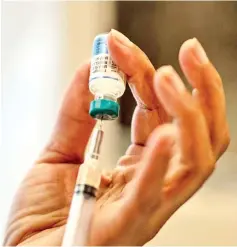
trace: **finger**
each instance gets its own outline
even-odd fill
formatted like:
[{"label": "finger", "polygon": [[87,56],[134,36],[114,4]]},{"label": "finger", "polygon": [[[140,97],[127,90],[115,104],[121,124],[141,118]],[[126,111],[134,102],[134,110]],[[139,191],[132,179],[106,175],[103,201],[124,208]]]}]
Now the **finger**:
[{"label": "finger", "polygon": [[80,67],[75,76],[67,91],[62,104],[58,117],[55,128],[50,141],[37,162],[38,163],[46,162],[55,163],[63,162],[65,163],[69,162],[82,163],[85,149],[89,138],[94,126],[95,122],[88,114],[90,101],[92,100],[92,96],[88,88],[89,71],[90,65],[88,62]]},{"label": "finger", "polygon": [[192,86],[197,89],[195,97],[200,103],[202,109],[208,123],[209,130],[212,143],[215,154],[217,155],[222,152],[227,148],[229,136],[227,123],[226,118],[226,112],[225,99],[223,87],[221,79],[218,73],[209,60],[204,50],[199,42],[195,39],[192,39],[185,42],[182,46],[180,50],[179,57],[181,67],[185,75]]},{"label": "finger", "polygon": [[125,155],[120,158],[117,163],[118,166],[128,166],[136,164],[141,160],[141,156],[140,154],[138,155],[134,155],[128,154],[130,155]]},{"label": "finger", "polygon": [[206,99],[203,94],[201,94],[199,90],[196,88],[195,87],[192,91],[192,95],[194,99],[197,103],[198,104],[199,104],[202,110],[206,120],[209,128],[209,133],[211,130],[211,121],[212,115],[211,117],[210,112],[206,104]]},{"label": "finger", "polygon": [[109,35],[108,42],[109,49],[112,57],[114,61],[128,76],[128,82],[130,86],[132,92],[137,102],[137,106],[134,113],[132,123],[132,131],[131,135],[132,143],[136,145],[144,145],[147,139],[150,134],[158,124],[162,123],[168,120],[168,116],[159,102],[154,92],[154,82],[153,82],[155,70],[153,66],[145,54],[134,44],[130,41],[122,34],[114,30],[113,29]]},{"label": "finger", "polygon": [[140,164],[140,168],[135,175],[133,187],[133,191],[131,195],[132,200],[136,203],[138,203],[141,210],[152,210],[158,207],[159,203],[162,198],[158,197],[157,196],[162,189],[166,172],[168,167],[171,155],[172,147],[174,144],[174,136],[169,132],[165,131],[166,127],[165,125],[156,128],[153,132],[148,140],[147,144],[147,148],[148,149],[144,150]]},{"label": "finger", "polygon": [[126,155],[137,156],[139,156],[145,147],[143,146],[138,145],[134,144],[131,144],[128,148],[126,152]]},{"label": "finger", "polygon": [[128,77],[128,82],[131,88],[131,90],[137,102],[137,104],[143,108],[156,109],[158,105],[158,102],[153,90],[153,79],[155,71],[153,66],[145,54],[134,44],[126,37],[122,34],[116,30],[112,30],[109,35],[108,40],[108,44],[111,56],[114,61],[118,66]]},{"label": "finger", "polygon": [[112,181],[112,172],[104,172],[103,174],[102,172],[100,184],[100,188],[107,188]]},{"label": "finger", "polygon": [[156,93],[166,110],[174,119],[175,124],[178,126],[179,134],[179,139],[178,139],[184,163],[188,164],[205,171],[213,170],[213,166],[214,164],[211,149],[208,130],[205,119],[199,106],[193,98],[186,89],[182,81],[178,75],[171,66],[165,66],[158,70],[155,79],[156,84],[155,89]]},{"label": "finger", "polygon": [[131,137],[132,144],[129,148],[126,153],[129,154],[139,153],[139,148],[136,148],[139,146],[143,148],[149,136],[152,132],[157,126],[166,122],[168,122],[168,117],[166,113],[163,108],[164,107],[160,107],[155,110],[149,111],[151,110],[144,109],[137,106],[134,111],[132,120]]}]

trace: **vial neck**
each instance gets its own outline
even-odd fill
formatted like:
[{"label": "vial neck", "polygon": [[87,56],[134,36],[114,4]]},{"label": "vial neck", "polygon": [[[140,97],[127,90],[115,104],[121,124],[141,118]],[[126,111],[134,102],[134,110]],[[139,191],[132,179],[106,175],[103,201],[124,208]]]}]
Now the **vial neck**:
[{"label": "vial neck", "polygon": [[117,98],[115,96],[106,94],[107,95],[103,94],[105,95],[100,94],[96,94],[95,97],[95,99],[104,99],[111,100],[117,102]]}]

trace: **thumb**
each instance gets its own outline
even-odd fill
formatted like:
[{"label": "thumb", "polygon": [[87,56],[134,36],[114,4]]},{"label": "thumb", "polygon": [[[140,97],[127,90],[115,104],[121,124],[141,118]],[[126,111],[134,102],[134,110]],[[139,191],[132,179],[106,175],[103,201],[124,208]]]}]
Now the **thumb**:
[{"label": "thumb", "polygon": [[90,93],[88,84],[89,78],[90,63],[85,63],[79,68],[66,93],[62,104],[54,130],[48,145],[46,147],[37,163],[82,163],[85,149],[91,133],[93,129],[95,123],[94,119],[90,117],[89,113],[89,106],[90,102],[93,98],[91,93]]}]

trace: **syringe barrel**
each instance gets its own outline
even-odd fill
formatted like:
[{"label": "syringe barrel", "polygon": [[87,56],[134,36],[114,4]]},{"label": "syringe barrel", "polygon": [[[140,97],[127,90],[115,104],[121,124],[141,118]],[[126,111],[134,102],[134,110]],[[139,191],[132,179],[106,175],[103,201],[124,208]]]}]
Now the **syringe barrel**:
[{"label": "syringe barrel", "polygon": [[63,241],[62,246],[68,247],[69,246],[87,246],[89,242],[89,235],[91,232],[90,227],[91,229],[91,222],[95,207],[96,201],[96,197],[85,193],[75,193],[73,197],[73,199],[71,207],[67,225],[66,224],[66,229]]},{"label": "syringe barrel", "polygon": [[99,127],[95,128],[90,141],[89,148],[85,162],[80,166],[76,182],[76,185],[72,201],[67,224],[65,232],[62,246],[84,246],[88,245],[91,221],[93,215],[96,202],[96,192],[99,187],[100,183],[101,175],[100,170],[98,166],[100,150],[103,138],[103,132],[100,125]]}]

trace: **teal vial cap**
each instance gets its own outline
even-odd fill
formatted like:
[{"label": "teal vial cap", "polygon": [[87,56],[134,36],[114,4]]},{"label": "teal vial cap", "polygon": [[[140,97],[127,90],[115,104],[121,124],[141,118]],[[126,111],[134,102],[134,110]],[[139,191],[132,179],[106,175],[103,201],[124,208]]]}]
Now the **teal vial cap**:
[{"label": "teal vial cap", "polygon": [[105,120],[114,119],[118,117],[119,113],[119,108],[120,108],[118,103],[112,100],[106,99],[96,99],[91,102],[90,107],[89,114],[94,118],[102,118]]}]

